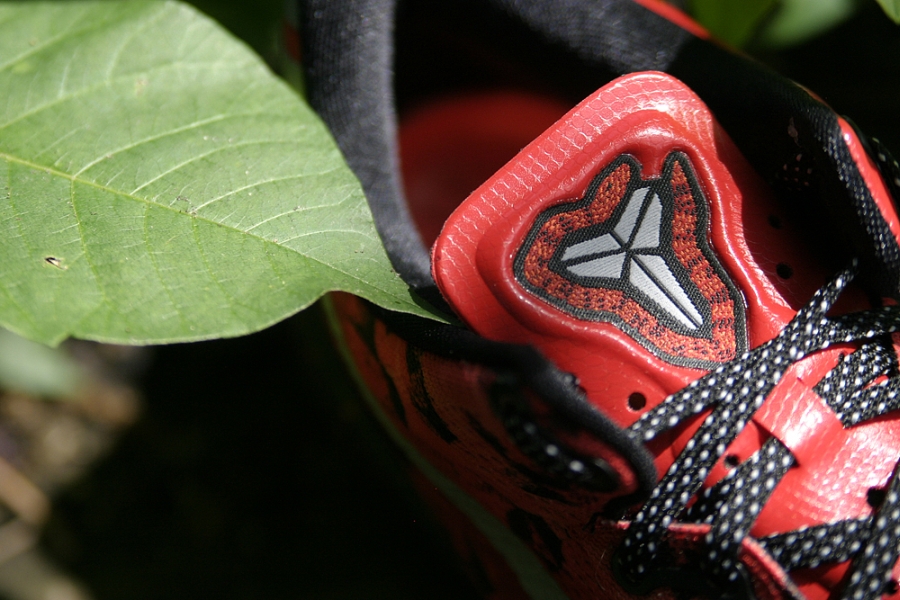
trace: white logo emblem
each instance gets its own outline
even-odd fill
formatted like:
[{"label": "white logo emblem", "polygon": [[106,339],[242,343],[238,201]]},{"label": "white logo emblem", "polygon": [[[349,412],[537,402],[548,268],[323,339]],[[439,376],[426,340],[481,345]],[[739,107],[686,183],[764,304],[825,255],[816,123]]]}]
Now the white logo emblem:
[{"label": "white logo emblem", "polygon": [[659,196],[649,186],[637,188],[633,191],[617,222],[606,233],[581,241],[565,248],[560,260],[565,269],[577,277],[621,280],[618,285],[611,286],[622,288],[626,282],[641,292],[661,309],[690,331],[698,330],[703,324],[702,315],[675,275],[669,261],[676,260],[666,248],[661,248],[661,234],[663,226],[663,208]]}]

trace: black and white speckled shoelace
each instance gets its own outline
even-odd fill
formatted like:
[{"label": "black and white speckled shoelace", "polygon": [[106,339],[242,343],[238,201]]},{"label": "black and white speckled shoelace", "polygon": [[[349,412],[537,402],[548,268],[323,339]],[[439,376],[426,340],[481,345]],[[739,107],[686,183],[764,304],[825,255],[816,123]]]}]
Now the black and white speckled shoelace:
[{"label": "black and white speckled shoelace", "polygon": [[[777,337],[695,381],[645,414],[631,427],[631,432],[646,442],[708,408],[712,410],[629,525],[619,556],[624,575],[637,582],[656,569],[668,527],[675,521],[710,524],[700,568],[714,579],[727,584],[742,577],[738,554],[744,540],[769,497],[794,460],[789,450],[774,437],[715,486],[704,491],[688,511],[685,507],[697,495],[713,466],[765,401],[790,366],[812,353],[838,343],[856,343],[859,347],[840,361],[815,388],[848,427],[900,407],[900,378],[889,334],[900,329],[900,306],[890,306],[832,317],[825,315],[858,271],[855,263],[820,290]],[[787,570],[852,560],[850,574],[842,598],[857,600],[877,598],[892,584],[890,574],[900,552],[900,479],[895,471],[874,516],[811,527],[756,540]],[[875,377],[888,376],[886,382],[870,385]]]}]

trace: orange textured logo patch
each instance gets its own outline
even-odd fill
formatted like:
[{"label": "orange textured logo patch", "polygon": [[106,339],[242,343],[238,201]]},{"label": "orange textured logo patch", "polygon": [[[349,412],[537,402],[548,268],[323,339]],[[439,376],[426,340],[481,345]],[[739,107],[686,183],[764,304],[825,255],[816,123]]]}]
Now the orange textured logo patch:
[{"label": "orange textured logo patch", "polygon": [[706,367],[731,360],[747,348],[744,300],[710,249],[708,238],[708,207],[687,156],[675,151],[667,157],[660,178],[642,180],[640,163],[628,154],[619,157],[592,180],[583,199],[551,207],[538,215],[514,263],[515,279],[530,293],[577,319],[612,323],[658,356],[677,365]]}]

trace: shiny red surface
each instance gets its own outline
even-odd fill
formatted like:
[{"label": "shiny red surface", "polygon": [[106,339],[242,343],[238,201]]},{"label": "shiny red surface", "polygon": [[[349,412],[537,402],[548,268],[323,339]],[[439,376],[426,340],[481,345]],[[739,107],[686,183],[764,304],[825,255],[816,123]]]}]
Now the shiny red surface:
[{"label": "shiny red surface", "polygon": [[[628,406],[628,396],[637,392],[647,397],[647,410],[704,373],[697,369],[675,366],[660,359],[612,324],[578,320],[528,293],[514,280],[512,263],[537,215],[549,207],[581,198],[593,176],[621,154],[629,153],[642,162],[644,179],[658,175],[663,159],[675,149],[688,154],[709,204],[709,241],[717,257],[745,299],[750,347],[772,339],[831,275],[804,244],[798,232],[698,97],[676,79],[657,72],[621,77],[589,97],[529,145],[517,157],[477,189],[449,219],[434,247],[434,274],[441,291],[467,325],[488,338],[536,346],[564,370],[574,373],[594,404],[624,428],[641,414]],[[812,387],[836,364],[841,348],[815,354],[791,368],[755,418],[726,453],[746,459],[771,435],[789,447],[798,461],[781,482],[751,532],[755,537],[868,514],[867,491],[886,484],[900,453],[900,422],[890,415],[846,430]],[[893,232],[899,233],[898,219],[876,171],[847,128],[844,135]],[[658,471],[665,472],[700,422],[696,420],[653,442]],[[801,575],[802,589],[812,598],[825,598],[846,570],[840,566]],[[841,311],[866,308],[864,295],[851,289],[840,302]],[[728,472],[721,460],[706,483],[711,485]],[[789,265],[793,274],[785,279],[776,272],[779,264]]]}]

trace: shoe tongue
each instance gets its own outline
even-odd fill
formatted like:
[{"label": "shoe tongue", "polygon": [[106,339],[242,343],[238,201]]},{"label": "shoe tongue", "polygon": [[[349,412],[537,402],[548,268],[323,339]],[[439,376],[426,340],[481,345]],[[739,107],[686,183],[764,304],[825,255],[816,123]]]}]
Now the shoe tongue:
[{"label": "shoe tongue", "polygon": [[[480,187],[451,216],[434,245],[433,276],[446,299],[470,328],[491,339],[536,346],[562,369],[575,373],[591,401],[622,426],[632,424],[644,406],[655,404],[713,368],[774,337],[833,273],[833,265],[826,265],[756,175],[698,97],[679,81],[662,73],[640,73],[619,78],[583,101]],[[796,170],[798,186],[804,173]],[[852,303],[865,301],[858,293]]]}]

